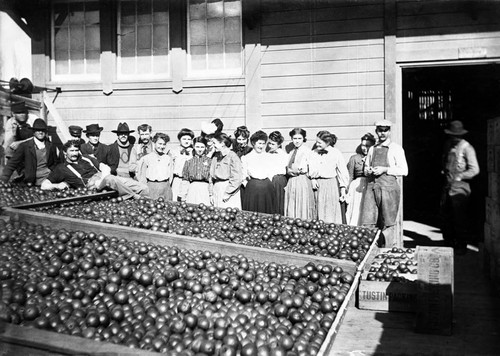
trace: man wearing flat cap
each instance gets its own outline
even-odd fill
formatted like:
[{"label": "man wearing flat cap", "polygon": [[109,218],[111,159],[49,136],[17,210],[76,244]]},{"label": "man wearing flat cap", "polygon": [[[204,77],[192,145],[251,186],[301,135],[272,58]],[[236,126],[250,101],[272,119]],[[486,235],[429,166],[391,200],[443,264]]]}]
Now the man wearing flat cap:
[{"label": "man wearing flat cap", "polygon": [[109,165],[107,156],[108,154],[108,146],[100,142],[100,136],[103,129],[99,124],[90,124],[92,125],[87,125],[85,130],[83,131],[86,135],[89,141],[81,145],[80,149],[81,153],[85,155],[89,155],[97,159],[101,163]]},{"label": "man wearing flat cap", "polygon": [[111,174],[127,178],[134,178],[137,165],[137,154],[136,149],[134,146],[135,139],[130,134],[135,130],[130,130],[128,124],[124,122],[125,123],[119,123],[116,130],[111,131],[117,135],[117,140],[109,146],[108,157],[108,164],[111,169]]},{"label": "man wearing flat cap", "polygon": [[7,120],[5,125],[4,144],[5,155],[7,159],[13,156],[15,151],[20,144],[33,136],[33,132],[31,128],[34,122],[34,121],[30,116],[28,109],[23,101],[11,104],[12,117]]},{"label": "man wearing flat cap", "polygon": [[47,139],[47,125],[44,120],[39,118],[34,121],[32,129],[33,133],[33,137],[21,143],[12,157],[4,168],[0,178],[1,181],[8,182],[14,171],[20,171],[24,169],[24,182],[39,185],[49,174],[58,162],[56,147]]},{"label": "man wearing flat cap", "polygon": [[363,205],[361,221],[363,225],[371,227],[377,227],[383,231],[385,238],[385,246],[392,247],[398,244],[398,240],[395,235],[395,227],[397,219],[401,194],[401,188],[396,178],[408,175],[408,166],[403,148],[399,145],[391,141],[391,130],[392,122],[388,120],[380,120],[375,123],[378,140],[376,144],[370,148],[365,161],[365,174],[368,178],[368,182],[365,199]]},{"label": "man wearing flat cap", "polygon": [[83,128],[79,126],[75,125],[72,125],[68,127],[68,130],[72,140],[76,140],[80,142],[80,145],[82,145],[86,142],[81,138],[82,134]]},{"label": "man wearing flat cap", "polygon": [[457,254],[463,254],[466,252],[467,242],[470,232],[470,220],[467,212],[469,204],[471,189],[469,183],[471,179],[479,174],[479,167],[475,151],[472,145],[462,138],[468,131],[464,129],[462,121],[455,120],[450,122],[449,127],[443,131],[448,137],[443,152],[443,165],[442,173],[445,176],[446,180],[443,190],[441,202],[441,211],[443,219],[442,231],[444,240],[449,246],[454,248]]}]

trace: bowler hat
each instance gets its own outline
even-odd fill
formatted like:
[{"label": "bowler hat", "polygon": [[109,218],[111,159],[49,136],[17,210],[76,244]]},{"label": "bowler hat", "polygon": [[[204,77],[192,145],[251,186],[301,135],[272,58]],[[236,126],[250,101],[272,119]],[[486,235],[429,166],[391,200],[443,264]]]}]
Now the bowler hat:
[{"label": "bowler hat", "polygon": [[21,102],[16,102],[11,104],[11,109],[12,113],[28,113],[28,109],[27,108],[24,101],[19,101]]},{"label": "bowler hat", "polygon": [[455,120],[450,122],[448,128],[444,130],[445,134],[456,136],[460,136],[464,135],[469,132],[468,131],[464,129],[463,124],[460,120]]},{"label": "bowler hat", "polygon": [[42,119],[41,118],[37,118],[34,122],[32,127],[33,131],[47,131],[47,126],[46,122]]},{"label": "bowler hat", "polygon": [[385,120],[380,120],[376,122],[375,121],[375,126],[378,127],[391,127],[393,123],[391,121],[384,119]]},{"label": "bowler hat", "polygon": [[83,128],[79,126],[75,125],[72,125],[68,127],[69,133],[73,136],[80,136],[82,132]]},{"label": "bowler hat", "polygon": [[95,133],[99,133],[104,129],[101,127],[99,127],[99,124],[91,124],[86,126],[86,130],[83,130],[84,133],[91,134]]},{"label": "bowler hat", "polygon": [[135,131],[133,130],[129,130],[129,128],[128,124],[124,122],[125,123],[119,123],[117,128],[116,130],[112,130],[113,133],[131,133]]}]

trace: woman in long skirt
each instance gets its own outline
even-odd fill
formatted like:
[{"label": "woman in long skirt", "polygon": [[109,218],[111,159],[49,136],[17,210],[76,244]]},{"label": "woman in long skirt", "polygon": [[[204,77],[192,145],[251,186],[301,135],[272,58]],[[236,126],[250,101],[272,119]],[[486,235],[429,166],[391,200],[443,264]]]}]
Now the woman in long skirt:
[{"label": "woman in long skirt", "polygon": [[300,128],[295,128],[289,133],[292,140],[293,147],[288,156],[287,172],[288,182],[285,191],[285,215],[291,217],[311,220],[317,218],[317,211],[311,181],[308,176],[309,165],[309,161],[311,153],[310,149],[303,144],[306,142],[306,131]]},{"label": "woman in long skirt", "polygon": [[230,149],[232,142],[229,136],[223,133],[217,133],[212,140],[214,146],[217,153],[212,160],[210,172],[211,182],[210,186],[211,196],[211,200],[214,206],[222,208],[230,207],[241,209],[240,187],[242,182],[242,167],[240,158]]},{"label": "woman in long skirt", "polygon": [[171,179],[172,181],[172,161],[169,155],[165,153],[167,143],[170,141],[169,136],[163,133],[156,133],[153,139],[153,151],[140,158],[136,171],[136,174],[138,181],[148,185],[151,199],[157,199],[162,196],[165,200],[172,200]]},{"label": "woman in long skirt", "polygon": [[318,214],[318,219],[328,223],[342,224],[342,212],[340,203],[345,201],[346,188],[348,180],[348,174],[344,158],[341,152],[337,149],[333,147],[337,139],[335,135],[327,131],[321,131],[317,134],[316,143],[316,148],[313,152],[310,160],[309,173],[315,193],[316,202]]},{"label": "woman in long skirt", "polygon": [[170,154],[173,160],[173,179],[171,185],[172,186],[173,200],[176,201],[182,200],[180,196],[182,183],[182,173],[185,162],[192,157],[192,141],[194,137],[194,132],[187,128],[182,128],[177,135],[180,145],[170,151]]},{"label": "woman in long skirt", "polygon": [[285,188],[287,184],[286,169],[288,162],[288,157],[285,151],[281,147],[284,139],[279,131],[273,131],[269,136],[267,147],[269,155],[268,158],[269,164],[272,174],[272,182],[274,190],[275,208],[274,212],[284,216],[285,210],[284,206],[285,196]]},{"label": "woman in long skirt", "polygon": [[202,203],[206,205],[210,205],[209,187],[210,173],[211,159],[206,156],[207,141],[201,136],[193,139],[193,157],[187,161],[184,165],[182,176],[183,178],[183,184],[181,190],[181,201],[194,204],[198,204]]},{"label": "woman in long skirt", "polygon": [[266,133],[262,131],[257,131],[251,136],[250,141],[254,149],[246,155],[242,157],[243,177],[243,186],[245,186],[245,194],[242,198],[242,209],[245,210],[271,214],[275,212],[274,189],[271,181],[272,177],[272,173],[269,167],[270,162],[269,155],[265,150],[268,137]]},{"label": "woman in long skirt", "polygon": [[352,225],[360,225],[360,217],[363,206],[362,205],[366,191],[367,183],[367,179],[364,173],[364,162],[367,154],[370,147],[374,145],[376,141],[374,136],[370,133],[366,133],[361,139],[361,143],[356,150],[356,154],[350,157],[347,167],[349,175],[349,183],[346,201],[348,205],[347,207],[346,216],[347,224]]}]

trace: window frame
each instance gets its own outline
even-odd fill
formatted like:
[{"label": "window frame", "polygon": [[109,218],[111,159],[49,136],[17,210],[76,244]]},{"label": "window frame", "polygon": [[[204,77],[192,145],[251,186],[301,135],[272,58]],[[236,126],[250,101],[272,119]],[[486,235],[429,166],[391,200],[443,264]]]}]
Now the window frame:
[{"label": "window frame", "polygon": [[[168,29],[167,37],[168,41],[167,64],[166,73],[156,74],[152,72],[148,73],[137,73],[137,59],[135,64],[136,68],[136,74],[125,74],[121,73],[122,66],[121,45],[121,36],[120,32],[121,20],[121,4],[128,0],[119,0],[116,9],[116,26],[114,34],[116,38],[116,77],[118,81],[132,81],[148,79],[146,80],[157,80],[159,81],[171,79],[172,62],[171,47],[171,23],[170,19],[171,15],[171,5],[169,0],[165,0],[168,4]],[[135,21],[135,32],[137,37],[137,21]],[[154,56],[150,55],[151,62],[153,61]],[[150,36],[154,36],[153,31],[152,31]],[[131,0],[131,2],[138,2],[135,0]],[[150,66],[153,67],[153,62]]]},{"label": "window frame", "polygon": [[[191,46],[191,38],[190,33],[191,29],[190,22],[190,0],[186,1],[186,2],[186,79],[203,79],[226,78],[235,78],[240,77],[243,75],[245,68],[244,57],[243,34],[243,0],[239,0],[241,8],[239,17],[240,21],[240,31],[239,35],[240,43],[240,61],[241,65],[239,68],[221,69],[210,69],[206,68],[202,70],[192,70],[192,58],[190,50]],[[225,65],[226,54],[227,53],[223,52],[223,60]],[[205,22],[207,21],[207,17],[205,17]],[[223,46],[225,46],[225,42],[223,41]],[[226,18],[224,15],[224,22]],[[205,55],[208,57],[208,53]]]},{"label": "window frame", "polygon": [[[76,81],[81,82],[94,82],[101,79],[102,71],[102,36],[99,36],[99,71],[96,73],[68,74],[56,74],[56,64],[55,51],[56,47],[55,38],[55,25],[54,6],[57,4],[63,4],[68,5],[72,3],[97,3],[98,5],[99,17],[101,12],[100,1],[98,0],[70,0],[66,1],[60,0],[53,0],[50,4],[50,54],[51,52],[50,61],[50,74],[49,72],[50,81],[55,82],[72,82]],[[87,59],[84,55],[84,68],[87,69]],[[101,24],[99,20],[99,34],[101,30]],[[68,59],[70,67],[71,69],[71,59]],[[83,41],[85,45],[85,39]]]}]

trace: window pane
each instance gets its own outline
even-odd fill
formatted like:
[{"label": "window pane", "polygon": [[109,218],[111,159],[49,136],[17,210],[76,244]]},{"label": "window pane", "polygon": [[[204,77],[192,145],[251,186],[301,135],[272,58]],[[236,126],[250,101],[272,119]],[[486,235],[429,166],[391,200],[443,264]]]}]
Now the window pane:
[{"label": "window pane", "polygon": [[55,28],[54,32],[55,32],[54,44],[56,52],[61,51],[65,51],[66,53],[69,47],[69,39],[68,28]]},{"label": "window pane", "polygon": [[89,73],[100,73],[100,51],[96,50],[98,51],[86,51],[86,56],[87,68],[86,72]]},{"label": "window pane", "polygon": [[86,3],[85,8],[85,23],[88,24],[99,24],[100,21],[99,16],[99,3],[97,2],[89,2],[91,3]]},{"label": "window pane", "polygon": [[124,74],[135,74],[135,53],[132,55],[128,55],[130,56],[124,55],[122,53],[121,62],[121,73]]},{"label": "window pane", "polygon": [[242,50],[241,45],[236,45],[230,44],[232,45],[226,45],[225,48],[226,58],[225,60],[226,68],[240,68],[241,66],[241,52]]},{"label": "window pane", "polygon": [[93,50],[99,50],[100,48],[100,31],[99,26],[93,26],[89,27],[86,27],[85,42],[86,40],[86,51]]},{"label": "window pane", "polygon": [[156,74],[166,74],[168,71],[168,50],[166,49],[162,49],[160,50],[156,50],[154,51],[153,64],[153,72]]},{"label": "window pane", "polygon": [[148,24],[147,26],[138,26],[137,29],[138,33],[137,34],[137,41],[138,49],[151,49],[151,36],[151,28]]},{"label": "window pane", "polygon": [[155,25],[153,29],[153,48],[156,49],[168,49],[168,25]]},{"label": "window pane", "polygon": [[207,3],[207,18],[212,18],[216,17],[221,18],[224,16],[224,2],[220,0],[208,0]]},{"label": "window pane", "polygon": [[206,25],[204,20],[196,20],[190,22],[190,41],[191,45],[204,45],[206,44],[206,40],[207,32]]},{"label": "window pane", "polygon": [[84,32],[84,28],[80,26],[76,27],[77,26],[73,27],[70,27],[70,46],[71,52],[76,51],[83,53],[82,54],[83,56],[84,44],[84,38],[85,40]]},{"label": "window pane", "polygon": [[237,1],[225,1],[224,6],[224,15],[227,17],[232,17],[241,16],[241,1],[239,0]]},{"label": "window pane", "polygon": [[206,69],[206,47],[204,46],[191,46],[191,63],[192,69],[197,70],[202,70]]},{"label": "window pane", "polygon": [[153,13],[153,19],[154,23],[168,23],[168,12],[169,8],[168,5],[168,1],[156,0],[153,3],[154,12]]},{"label": "window pane", "polygon": [[208,19],[207,23],[208,31],[208,44],[221,43],[223,42],[224,37],[223,29],[224,25],[223,23],[224,19]]},{"label": "window pane", "polygon": [[84,74],[84,54],[83,50],[79,51],[72,51],[71,54],[70,62],[71,66],[71,74]]},{"label": "window pane", "polygon": [[55,4],[54,5],[54,24],[56,27],[59,26],[64,26],[64,27],[68,26],[69,22],[68,9],[68,5],[66,4],[61,3],[57,3]]},{"label": "window pane", "polygon": [[223,55],[223,48],[222,44],[217,45],[216,43],[216,45],[212,45],[208,46],[208,53],[209,57],[208,66],[209,69],[217,69],[224,68]]},{"label": "window pane", "polygon": [[137,23],[140,24],[149,24],[152,22],[151,9],[151,0],[142,0],[137,3]]},{"label": "window pane", "polygon": [[55,73],[59,75],[69,74],[69,69],[68,52],[66,51],[61,51],[59,52],[55,52]]},{"label": "window pane", "polygon": [[142,50],[138,51],[137,64],[137,73],[151,73],[152,69],[151,65],[152,63],[151,52],[148,48],[148,50]]},{"label": "window pane", "polygon": [[234,17],[230,18],[226,18],[225,21],[225,26],[224,30],[225,34],[225,43],[240,43],[241,41],[241,37],[240,18],[237,18]]},{"label": "window pane", "polygon": [[190,19],[204,19],[206,16],[206,5],[205,0],[194,0],[190,1],[189,11]]},{"label": "window pane", "polygon": [[69,12],[70,20],[70,24],[72,25],[79,24],[83,24],[84,22],[84,8],[83,3],[69,3],[69,8],[70,14]]},{"label": "window pane", "polygon": [[136,34],[135,31],[135,27],[129,26],[122,26],[122,31],[120,36],[121,42],[121,50],[122,52],[126,52],[132,50],[135,54],[135,38]]},{"label": "window pane", "polygon": [[136,3],[134,2],[125,1],[121,2],[121,22],[122,26],[125,25],[134,25],[135,23],[135,11]]}]

